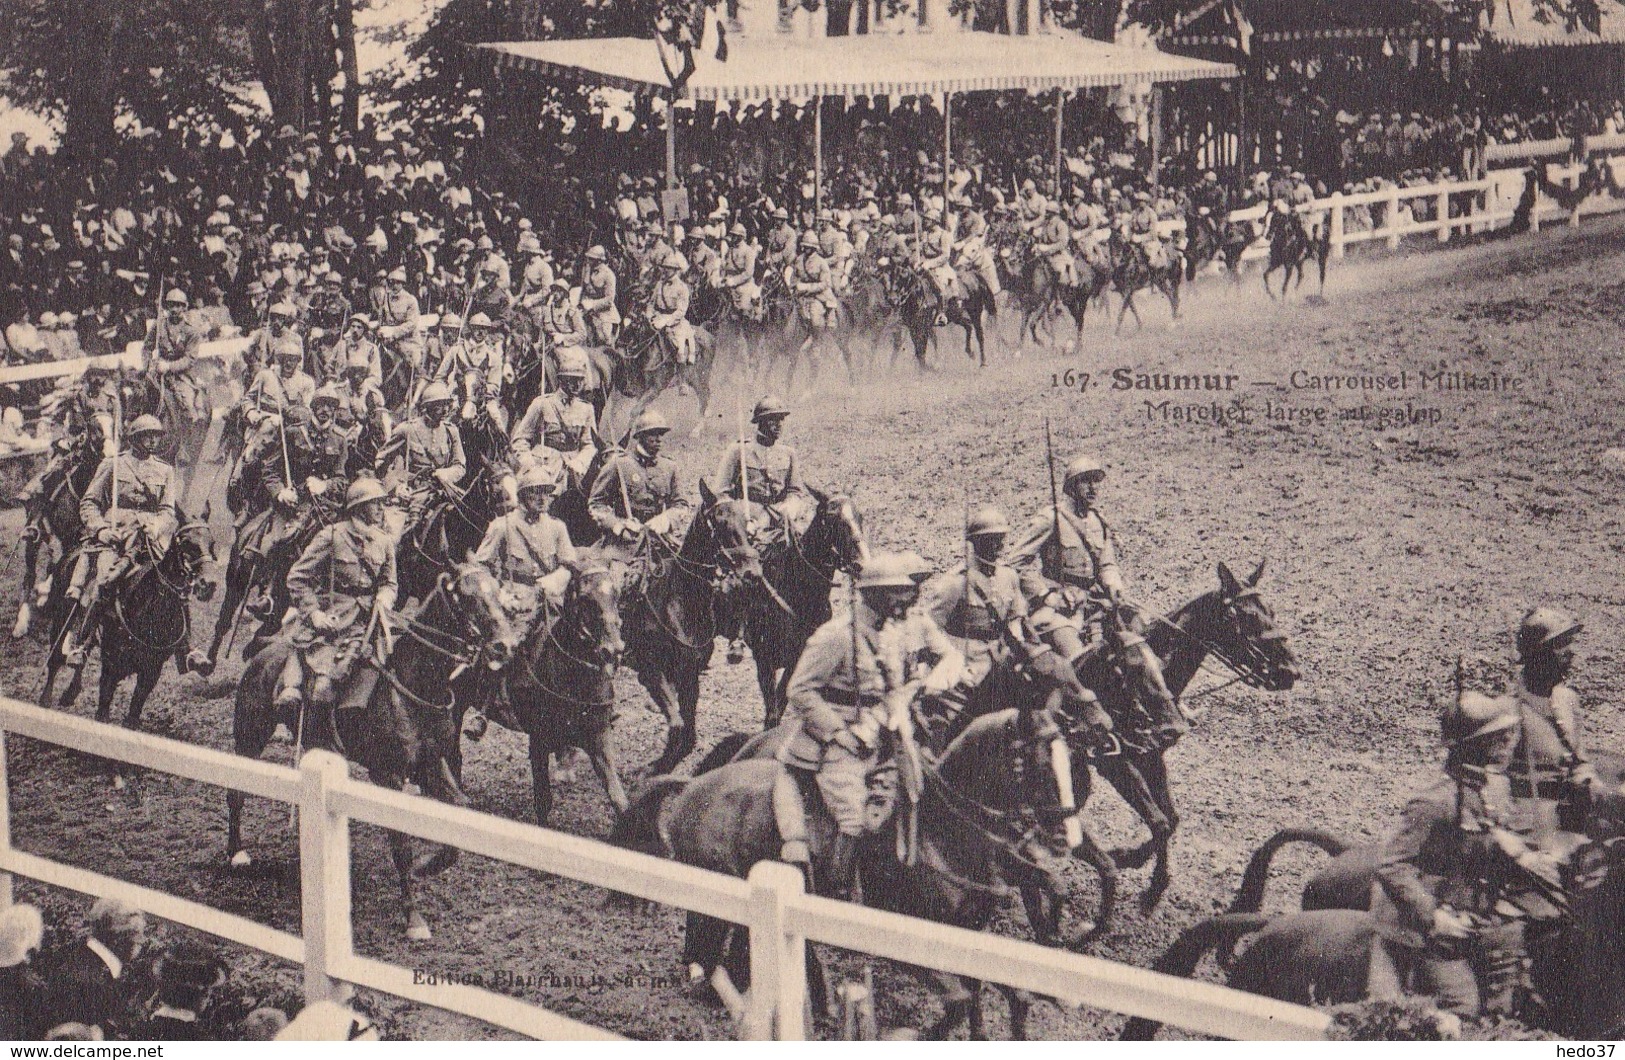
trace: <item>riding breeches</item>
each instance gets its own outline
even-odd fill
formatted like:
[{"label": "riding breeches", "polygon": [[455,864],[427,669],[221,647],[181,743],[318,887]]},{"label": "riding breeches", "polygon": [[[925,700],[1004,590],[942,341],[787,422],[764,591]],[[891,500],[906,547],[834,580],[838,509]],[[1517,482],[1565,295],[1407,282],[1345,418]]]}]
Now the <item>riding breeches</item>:
[{"label": "riding breeches", "polygon": [[861,837],[867,832],[866,806],[868,795],[868,776],[875,762],[874,752],[859,757],[835,743],[825,745],[817,776],[817,785],[826,807],[834,819],[841,834]]},{"label": "riding breeches", "polygon": [[1049,260],[1057,278],[1057,282],[1065,286],[1076,286],[1078,279],[1075,257],[1070,253],[1058,253],[1052,255]]}]

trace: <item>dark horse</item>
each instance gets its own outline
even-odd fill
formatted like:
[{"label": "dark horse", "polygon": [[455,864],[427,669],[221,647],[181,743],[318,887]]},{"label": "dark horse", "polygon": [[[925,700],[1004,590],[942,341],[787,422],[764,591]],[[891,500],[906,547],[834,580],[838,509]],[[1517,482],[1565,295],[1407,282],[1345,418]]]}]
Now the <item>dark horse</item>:
[{"label": "dark horse", "polygon": [[[1299,676],[1295,659],[1257,587],[1265,566],[1262,561],[1246,581],[1238,580],[1224,563],[1218,565],[1219,588],[1197,597],[1165,617],[1152,618],[1145,631],[1145,645],[1126,650],[1092,652],[1079,660],[1080,678],[1098,697],[1124,733],[1114,754],[1102,754],[1086,745],[1074,744],[1074,753],[1110,784],[1146,824],[1150,837],[1136,848],[1112,850],[1104,863],[1086,846],[1076,853],[1099,873],[1102,891],[1099,918],[1080,935],[1067,938],[1068,945],[1077,945],[1106,931],[1115,900],[1117,868],[1136,868],[1154,860],[1151,879],[1141,901],[1148,910],[1158,903],[1171,881],[1170,842],[1179,822],[1164,758],[1166,746],[1134,738],[1135,719],[1168,707],[1156,702],[1164,693],[1177,702],[1209,655],[1213,655],[1248,686],[1271,691],[1291,689]],[[1084,806],[1090,793],[1088,770],[1076,769],[1077,805]]]},{"label": "dark horse", "polygon": [[[556,610],[544,603],[528,635],[502,673],[501,688],[524,734],[528,737],[537,824],[546,826],[553,807],[549,757],[576,746],[587,752],[617,815],[626,810],[629,802],[608,746],[615,713],[614,679],[624,650],[621,634],[619,579],[608,567],[589,563],[575,569],[566,598]],[[466,698],[458,707],[459,724],[466,702]]]},{"label": "dark horse", "polygon": [[982,367],[986,367],[984,316],[997,317],[997,307],[991,292],[979,275],[963,270],[959,273],[959,282],[965,293],[963,297],[945,302],[938,296],[932,282],[917,268],[907,262],[894,262],[889,286],[893,293],[893,301],[905,330],[912,340],[917,363],[924,370],[928,369],[926,354],[928,345],[935,334],[939,313],[947,323],[959,326],[964,332],[965,354]]},{"label": "dark horse", "polygon": [[694,326],[695,358],[692,363],[679,363],[666,347],[664,339],[640,317],[623,330],[613,361],[612,389],[614,394],[633,401],[626,420],[628,426],[667,389],[684,386],[692,390],[698,404],[698,418],[702,423],[709,408],[711,394],[711,378],[716,355],[716,339],[704,327]]},{"label": "dark horse", "polygon": [[441,574],[465,558],[480,543],[490,523],[502,509],[501,475],[511,463],[510,440],[482,402],[472,418],[457,421],[468,466],[462,485],[447,488],[432,482],[429,488],[434,491],[415,525],[407,528],[398,546],[398,569],[400,600],[423,599],[434,589]]},{"label": "dark horse", "polygon": [[1327,264],[1330,248],[1330,236],[1329,225],[1324,226],[1318,238],[1311,235],[1300,216],[1294,213],[1289,220],[1283,220],[1271,226],[1268,263],[1261,276],[1267,293],[1273,300],[1277,297],[1270,285],[1270,275],[1281,269],[1283,277],[1280,296],[1283,300],[1288,296],[1289,285],[1294,290],[1302,286],[1307,262],[1313,257],[1318,266],[1320,293],[1324,294]]},{"label": "dark horse", "polygon": [[777,595],[754,595],[744,619],[744,639],[751,649],[764,706],[764,728],[776,726],[784,709],[786,688],[809,636],[831,616],[830,593],[836,570],[857,571],[869,555],[861,517],[850,497],[810,491],[818,506],[805,532],[800,532],[787,520],[776,520],[769,540],[758,545],[764,576]]},{"label": "dark horse", "polygon": [[[898,861],[895,829],[908,817],[901,805],[891,827],[867,839],[858,872],[866,904],[973,930],[986,930],[1009,890],[1008,875],[1017,863],[1028,863],[1027,844],[1035,838],[1057,852],[1071,841],[1062,837],[1075,817],[1066,805],[1070,784],[1060,732],[1046,710],[1006,709],[974,719],[923,771],[914,859],[906,865]],[[693,779],[657,777],[618,824],[611,841],[717,871],[744,877],[757,862],[777,858],[782,844],[772,794],[785,768],[770,757],[731,762]],[[728,923],[690,913],[683,956],[693,975],[739,979],[746,938]],[[972,1036],[983,1034],[979,982],[933,971],[925,974],[946,994],[944,1014],[924,1032],[939,1039],[968,1019]],[[1027,1000],[1008,990],[1013,1037],[1024,1035]],[[816,851],[826,845],[833,826],[823,814],[808,814]]]},{"label": "dark horse", "polygon": [[1010,288],[1013,297],[1022,308],[1022,320],[1018,335],[1018,346],[1029,338],[1036,344],[1042,342],[1037,329],[1041,323],[1049,327],[1052,340],[1055,335],[1049,319],[1058,308],[1064,308],[1073,320],[1076,330],[1071,346],[1071,353],[1080,351],[1085,318],[1089,304],[1102,297],[1112,278],[1109,261],[1092,262],[1080,255],[1075,257],[1075,266],[1079,271],[1080,283],[1061,284],[1047,255],[1029,254],[1024,264],[1009,271],[1014,278]]},{"label": "dark horse", "polygon": [[1152,266],[1143,250],[1126,241],[1119,230],[1111,237],[1112,283],[1123,299],[1114,333],[1120,333],[1125,314],[1132,312],[1136,320],[1137,327],[1143,327],[1143,321],[1134,302],[1134,296],[1138,291],[1150,287],[1160,292],[1169,300],[1173,319],[1179,320],[1180,285],[1183,267],[1182,259],[1169,250],[1169,262],[1161,266]]},{"label": "dark horse", "polygon": [[[324,508],[314,507],[302,515],[302,521],[289,535],[267,552],[259,548],[269,534],[264,512],[260,518],[247,520],[232,547],[226,569],[223,597],[207,651],[207,671],[212,672],[223,644],[238,626],[250,595],[258,588],[266,594],[264,604],[254,607],[260,623],[249,644],[259,646],[280,628],[282,617],[291,603],[285,579],[304,550],[324,525]],[[244,533],[255,540],[244,541]]]},{"label": "dark horse", "polygon": [[[460,740],[455,698],[447,690],[452,674],[465,667],[499,668],[511,656],[519,638],[497,600],[497,583],[481,565],[459,564],[443,573],[415,616],[394,615],[384,621],[400,626],[392,645],[375,642],[359,662],[341,699],[365,703],[362,708],[335,710],[336,733],[343,746],[330,748],[367,769],[371,782],[397,791],[413,783],[427,796],[466,807],[460,779]],[[302,752],[306,731],[323,732],[325,725],[307,726],[299,708],[280,709],[273,702],[290,644],[279,636],[246,664],[235,700],[233,743],[238,754],[257,759],[281,724],[288,726]],[[412,880],[441,873],[456,861],[458,849],[445,846],[414,860],[409,838],[390,831],[391,851],[399,874],[408,938],[429,939],[429,929],[415,903]],[[227,857],[233,867],[246,868],[252,861],[241,839],[242,792],[227,793],[228,815]]]},{"label": "dark horse", "polygon": [[[137,678],[124,723],[131,728],[139,725],[141,713],[168,660],[174,658],[178,671],[186,673],[186,658],[190,650],[191,600],[210,600],[215,586],[207,571],[215,562],[213,535],[208,526],[208,509],[179,528],[163,557],[152,556],[150,546],[129,575],[102,590],[107,596],[98,631],[100,669],[97,720],[108,721],[112,700],[119,685],[130,676]],[[55,625],[41,702],[47,702],[63,661],[60,649],[66,622],[78,621],[78,610],[62,607]],[[78,699],[83,671],[75,671],[58,704],[65,707]]]},{"label": "dark horse", "polygon": [[[44,609],[53,596],[53,587],[69,575],[67,560],[76,547],[82,534],[79,505],[102,460],[103,431],[93,418],[73,443],[66,457],[67,471],[42,498],[42,506],[22,533],[23,559],[18,615],[12,636],[19,639],[28,635],[36,608]],[[54,553],[55,559],[48,562],[43,575],[39,570],[42,548],[49,542],[54,543],[47,555]],[[47,622],[53,624],[57,616],[47,612]]]},{"label": "dark horse", "polygon": [[710,662],[718,629],[714,611],[720,594],[768,591],[759,556],[749,536],[747,507],[739,501],[716,498],[703,479],[700,484],[702,504],[675,554],[647,535],[632,583],[621,597],[628,662],[669,724],[664,751],[650,767],[652,774],[668,773],[694,749],[700,678]]},{"label": "dark horse", "polygon": [[[1566,885],[1569,913],[1554,921],[1527,925],[1528,983],[1539,1002],[1515,1013],[1520,1019],[1572,1039],[1616,1038],[1625,1022],[1625,846],[1625,755],[1599,754],[1593,762],[1601,781],[1581,829],[1587,841],[1574,852]],[[1205,953],[1216,949],[1228,955],[1245,939],[1248,947],[1229,965],[1229,985],[1270,997],[1302,1003],[1351,1002],[1364,998],[1373,928],[1370,914],[1362,908],[1325,907],[1274,916],[1252,912],[1232,912],[1204,920],[1183,933],[1157,963],[1157,970],[1190,977]],[[1159,1024],[1138,1018],[1125,1025],[1121,1037],[1143,1041],[1155,1034]],[[1375,857],[1363,855],[1370,864],[1363,889],[1368,897]]]}]

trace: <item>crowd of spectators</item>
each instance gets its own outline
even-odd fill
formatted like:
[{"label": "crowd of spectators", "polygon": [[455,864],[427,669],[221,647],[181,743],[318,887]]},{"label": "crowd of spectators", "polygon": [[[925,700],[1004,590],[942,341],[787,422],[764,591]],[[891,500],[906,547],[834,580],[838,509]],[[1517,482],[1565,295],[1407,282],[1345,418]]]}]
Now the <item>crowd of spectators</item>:
[{"label": "crowd of spectators", "polygon": [[115,899],[99,899],[88,909],[82,934],[50,945],[52,935],[39,908],[22,902],[0,910],[0,1040],[103,1041],[353,1040],[378,1037],[376,1027],[362,1014],[328,1002],[304,1008],[291,1021],[286,1009],[247,995],[234,981],[231,963],[215,946],[189,936],[170,939],[154,935],[143,912]]}]

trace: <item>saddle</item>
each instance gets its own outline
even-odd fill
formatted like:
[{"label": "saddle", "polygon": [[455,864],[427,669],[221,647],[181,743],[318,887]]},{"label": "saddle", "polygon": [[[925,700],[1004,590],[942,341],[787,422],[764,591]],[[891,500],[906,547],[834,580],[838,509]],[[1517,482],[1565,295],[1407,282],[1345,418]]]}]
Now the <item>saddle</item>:
[{"label": "saddle", "polygon": [[[815,772],[780,764],[771,793],[773,810],[781,841],[780,860],[793,865],[808,866],[817,865],[830,849],[837,831],[836,824],[817,789]],[[899,787],[899,774],[895,761],[888,760],[871,770],[868,777],[868,796],[865,808],[865,831],[871,835],[881,833],[896,815]]]}]

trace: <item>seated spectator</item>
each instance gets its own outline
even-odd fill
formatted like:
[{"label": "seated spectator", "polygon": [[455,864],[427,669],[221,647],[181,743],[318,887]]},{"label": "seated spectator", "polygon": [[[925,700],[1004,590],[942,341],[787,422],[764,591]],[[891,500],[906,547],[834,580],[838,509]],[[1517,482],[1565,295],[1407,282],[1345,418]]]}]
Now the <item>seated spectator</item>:
[{"label": "seated spectator", "polygon": [[130,966],[147,940],[147,923],[144,914],[118,899],[98,899],[89,911],[87,937],[79,944],[62,952],[42,973],[46,986],[41,1009],[50,1027],[73,1022],[95,1028],[109,1038],[121,1038],[134,1026],[138,997]]},{"label": "seated spectator", "polygon": [[15,904],[0,913],[0,1040],[28,1040],[37,1036],[38,1030],[36,1026],[41,984],[29,965],[43,938],[43,921],[38,908],[27,904]]},{"label": "seated spectator", "polygon": [[289,1019],[282,1010],[270,1007],[261,1007],[250,1012],[245,1018],[242,1025],[242,1039],[248,1041],[274,1041],[289,1024]]},{"label": "seated spectator", "polygon": [[140,1028],[138,1038],[154,1041],[192,1041],[219,1040],[224,1036],[211,1018],[211,1008],[217,991],[227,983],[226,964],[212,946],[184,939],[158,958],[153,974],[158,983],[155,1005]]}]

